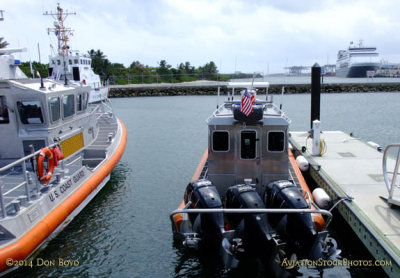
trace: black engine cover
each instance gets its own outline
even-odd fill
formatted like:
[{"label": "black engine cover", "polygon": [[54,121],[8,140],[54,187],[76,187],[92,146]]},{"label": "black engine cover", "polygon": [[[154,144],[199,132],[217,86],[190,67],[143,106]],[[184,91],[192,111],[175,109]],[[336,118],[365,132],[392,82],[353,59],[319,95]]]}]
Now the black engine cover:
[{"label": "black engine cover", "polygon": [[[224,231],[224,218],[222,213],[204,213],[202,214],[189,214],[189,218],[195,231],[201,235],[204,245],[210,247],[217,246],[221,239],[221,235]],[[188,184],[185,192],[184,199],[185,204],[191,202],[190,208],[222,208],[222,202],[216,187],[208,180],[203,179],[192,182]]]},{"label": "black engine cover", "polygon": [[[246,250],[252,253],[265,256],[269,256],[270,253],[275,245],[273,240],[273,236],[275,233],[269,224],[268,216],[265,214],[228,214],[227,217],[231,227],[236,230],[236,234],[243,239]],[[226,202],[225,206],[228,208],[241,208],[245,209],[258,208],[260,209],[265,208],[264,204],[260,196],[252,186],[248,185],[236,185],[229,188],[226,194]]]},{"label": "black engine cover", "polygon": [[[276,228],[281,235],[284,235],[288,242],[291,242],[307,253],[312,247],[317,233],[310,213],[292,213],[290,214],[275,214],[270,217],[272,226]],[[264,195],[264,201],[267,208],[281,208],[285,209],[289,208],[300,209],[307,209],[309,207],[299,188],[290,181],[286,180],[271,182],[266,188]]]}]

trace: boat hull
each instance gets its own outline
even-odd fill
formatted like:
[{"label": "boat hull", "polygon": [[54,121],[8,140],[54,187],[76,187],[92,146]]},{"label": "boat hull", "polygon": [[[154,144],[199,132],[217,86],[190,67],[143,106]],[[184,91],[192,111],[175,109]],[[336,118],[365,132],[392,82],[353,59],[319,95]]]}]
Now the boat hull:
[{"label": "boat hull", "polygon": [[338,77],[357,78],[362,78],[367,77],[367,71],[375,71],[379,69],[379,65],[375,64],[363,64],[359,65],[355,65],[350,67],[341,68],[336,69],[336,76]]}]

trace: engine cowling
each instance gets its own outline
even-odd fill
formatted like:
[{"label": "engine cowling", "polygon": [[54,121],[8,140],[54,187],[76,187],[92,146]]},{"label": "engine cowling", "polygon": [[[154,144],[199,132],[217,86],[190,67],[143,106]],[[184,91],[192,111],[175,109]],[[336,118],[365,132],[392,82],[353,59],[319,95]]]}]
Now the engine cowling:
[{"label": "engine cowling", "polygon": [[[264,256],[269,256],[270,253],[277,244],[276,238],[276,234],[269,224],[268,216],[265,214],[228,214],[227,217],[231,228],[235,229],[237,236],[243,239],[243,243],[246,251]],[[235,185],[228,188],[226,195],[226,199],[225,206],[228,208],[241,208],[245,209],[258,208],[260,209],[265,208],[264,203],[254,187],[250,185]]]},{"label": "engine cowling", "polygon": [[[221,234],[224,233],[224,218],[222,213],[204,213],[200,214],[189,214],[189,218],[192,224],[193,230],[200,235],[206,246],[210,246],[219,245],[221,238]],[[222,208],[222,202],[216,187],[208,180],[195,180],[188,184],[185,192],[184,199],[185,204],[191,202],[190,208]]]},{"label": "engine cowling", "polygon": [[[290,214],[275,214],[270,217],[272,226],[276,228],[279,234],[285,238],[288,243],[290,243],[298,249],[297,252],[301,252],[305,254],[308,254],[312,247],[317,235],[317,232],[313,223],[311,214],[305,213],[294,213]],[[297,186],[293,184],[293,182],[286,180],[281,180],[270,183],[266,188],[263,199],[267,208],[280,208],[285,209],[289,208],[298,209],[305,209],[309,208],[308,204]]]}]

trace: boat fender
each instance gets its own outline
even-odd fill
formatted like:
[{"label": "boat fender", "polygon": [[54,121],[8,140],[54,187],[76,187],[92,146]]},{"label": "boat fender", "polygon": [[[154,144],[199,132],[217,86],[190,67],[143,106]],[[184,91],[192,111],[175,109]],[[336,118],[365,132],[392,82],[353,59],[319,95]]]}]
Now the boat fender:
[{"label": "boat fender", "polygon": [[296,159],[296,163],[301,171],[303,172],[308,170],[309,168],[309,164],[305,157],[301,155],[299,155]]},{"label": "boat fender", "polygon": [[[181,228],[181,226],[183,219],[183,213],[178,213],[180,214],[175,214],[173,217],[173,219],[175,226],[177,232],[180,232]],[[182,201],[178,208],[178,209],[182,210],[185,206],[185,202],[183,201]]]},{"label": "boat fender", "polygon": [[[41,149],[37,159],[37,168],[38,173],[37,174],[39,179],[41,183],[45,184],[49,182],[52,176],[54,169],[55,164],[54,157],[52,150],[50,148],[44,147],[46,148]],[[46,169],[47,174],[46,172],[45,174],[44,167],[44,159],[47,158],[48,162],[48,169]]]},{"label": "boat fender", "polygon": [[84,78],[82,81],[83,86],[84,85],[86,85],[86,80]]},{"label": "boat fender", "polygon": [[316,188],[312,193],[315,203],[317,204],[319,208],[324,209],[329,209],[331,204],[331,199],[324,189],[320,188]]},{"label": "boat fender", "polygon": [[368,141],[367,144],[371,146],[380,152],[382,152],[382,147],[378,144],[372,141]]}]

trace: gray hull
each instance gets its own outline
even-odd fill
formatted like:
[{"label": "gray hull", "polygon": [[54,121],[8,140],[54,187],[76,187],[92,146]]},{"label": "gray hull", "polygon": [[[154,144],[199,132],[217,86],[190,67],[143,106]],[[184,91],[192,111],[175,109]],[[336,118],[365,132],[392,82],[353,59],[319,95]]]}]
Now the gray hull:
[{"label": "gray hull", "polygon": [[372,65],[368,65],[352,66],[348,68],[337,69],[336,72],[336,76],[339,77],[360,78],[367,77],[367,71],[376,71],[379,67],[380,66],[374,64]]}]

